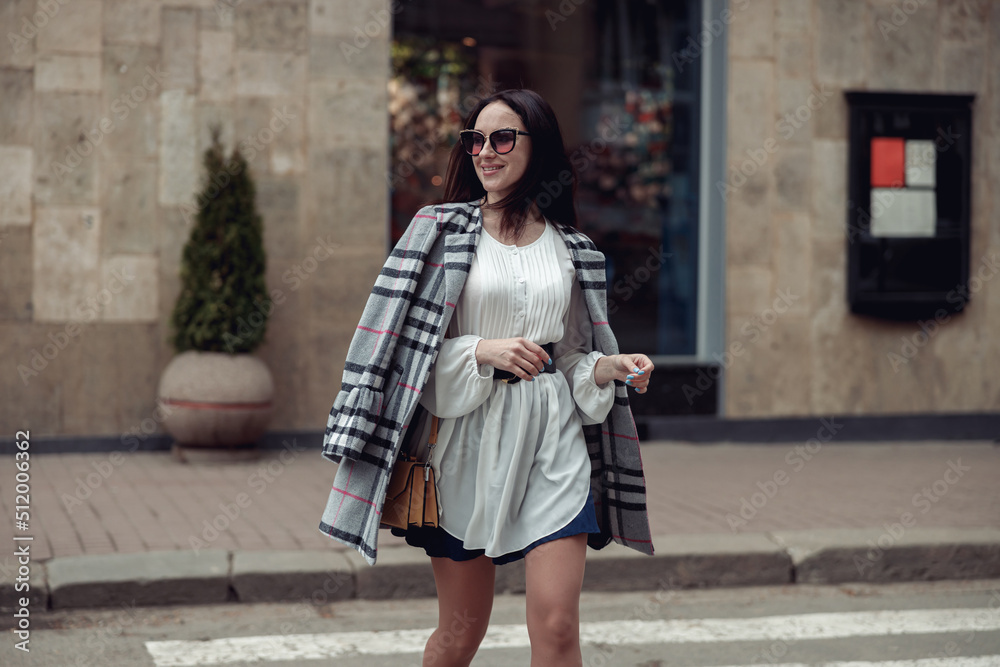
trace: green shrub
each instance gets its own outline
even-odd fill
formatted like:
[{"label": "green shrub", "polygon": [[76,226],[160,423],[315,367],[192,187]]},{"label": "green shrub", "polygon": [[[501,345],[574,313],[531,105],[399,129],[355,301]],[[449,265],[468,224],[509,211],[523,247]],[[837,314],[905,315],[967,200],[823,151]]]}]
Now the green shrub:
[{"label": "green shrub", "polygon": [[212,145],[204,154],[203,163],[206,173],[198,200],[197,218],[183,252],[181,271],[181,290],[172,315],[173,345],[178,352],[192,350],[237,353],[251,352],[263,342],[269,311],[265,274],[266,263],[262,233],[262,220],[255,207],[255,188],[245,159],[235,147],[227,163],[219,137],[219,128],[212,128]]}]

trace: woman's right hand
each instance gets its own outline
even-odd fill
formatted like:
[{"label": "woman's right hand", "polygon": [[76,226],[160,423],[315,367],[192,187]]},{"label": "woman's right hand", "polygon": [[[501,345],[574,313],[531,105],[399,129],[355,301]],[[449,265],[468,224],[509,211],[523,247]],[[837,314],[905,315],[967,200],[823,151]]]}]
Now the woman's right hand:
[{"label": "woman's right hand", "polygon": [[547,363],[554,363],[542,347],[522,337],[502,339],[483,339],[477,345],[475,352],[476,361],[480,364],[486,364],[498,369],[512,372],[523,380],[530,380],[541,372]]}]

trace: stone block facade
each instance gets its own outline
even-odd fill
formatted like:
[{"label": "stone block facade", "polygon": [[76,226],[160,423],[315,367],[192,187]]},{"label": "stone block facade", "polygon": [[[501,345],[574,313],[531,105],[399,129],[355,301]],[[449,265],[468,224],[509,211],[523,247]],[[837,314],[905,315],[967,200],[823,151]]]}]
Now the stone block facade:
[{"label": "stone block facade", "polygon": [[[740,341],[746,350],[727,367],[724,406],[728,417],[766,417],[822,415],[992,412],[1000,402],[1000,279],[982,280],[967,309],[926,337],[917,323],[888,322],[851,315],[846,298],[847,107],[842,93],[848,89],[975,94],[973,152],[971,261],[973,273],[1000,254],[1000,204],[995,193],[1000,169],[1000,6],[988,0],[770,0],[730,5],[728,107],[726,184],[716,184],[715,192],[727,191],[726,280],[727,346]],[[783,293],[789,303],[776,309]]]},{"label": "stone block facade", "polygon": [[248,158],[264,220],[269,285],[275,305],[264,346],[256,353],[270,365],[279,391],[272,428],[320,430],[339,385],[343,359],[355,325],[343,312],[360,312],[386,252],[388,126],[385,95],[389,68],[389,29],[371,38],[362,55],[348,61],[341,46],[377,3],[321,0],[14,0],[0,4],[0,22],[8,32],[0,49],[0,353],[0,422],[7,430],[30,429],[33,436],[121,436],[154,415],[158,376],[171,357],[169,318],[178,292],[180,255],[191,226],[211,126],[219,124],[227,149],[239,144]]},{"label": "stone block facade", "polygon": [[[178,292],[180,257],[192,223],[204,152],[217,125],[227,146],[240,145],[250,163],[264,220],[269,289],[275,303],[266,342],[258,353],[274,372],[277,393],[273,429],[319,431],[339,385],[343,360],[359,314],[386,253],[388,145],[387,91],[391,26],[369,27],[388,4],[382,0],[9,0],[0,4],[0,24],[10,31],[0,49],[0,276],[0,424],[42,436],[118,436],[132,432],[154,414],[157,381],[171,357],[169,319]],[[847,109],[842,93],[848,89],[975,93],[972,237],[973,271],[1000,252],[1000,205],[994,192],[1000,171],[1000,6],[987,0],[755,0],[729,2],[726,181],[711,185],[711,195],[726,198],[726,349],[739,342],[743,351],[726,365],[723,410],[729,418],[990,411],[1000,401],[1000,280],[983,280],[966,311],[941,327],[900,364],[890,361],[922,333],[918,326],[853,317],[846,302]]]}]

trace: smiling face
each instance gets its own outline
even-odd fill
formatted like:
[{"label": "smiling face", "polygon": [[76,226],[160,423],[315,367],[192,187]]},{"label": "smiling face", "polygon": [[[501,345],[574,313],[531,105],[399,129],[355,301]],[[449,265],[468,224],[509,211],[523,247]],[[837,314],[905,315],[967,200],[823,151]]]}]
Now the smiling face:
[{"label": "smiling face", "polygon": [[[478,156],[471,156],[476,173],[486,192],[488,203],[495,203],[511,193],[526,171],[531,157],[531,137],[518,135],[514,149],[510,152],[502,155],[496,153],[488,139]],[[489,103],[480,113],[473,129],[479,130],[488,137],[494,130],[511,128],[523,131],[528,131],[519,116],[508,105],[501,101]]]}]

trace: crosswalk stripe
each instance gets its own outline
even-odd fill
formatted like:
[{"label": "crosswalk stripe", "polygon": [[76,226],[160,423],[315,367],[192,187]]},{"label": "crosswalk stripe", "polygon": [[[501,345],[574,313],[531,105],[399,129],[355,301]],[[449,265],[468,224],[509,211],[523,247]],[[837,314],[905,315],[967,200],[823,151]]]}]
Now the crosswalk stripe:
[{"label": "crosswalk stripe", "polygon": [[[982,608],[962,609],[899,610],[823,613],[741,618],[713,618],[641,621],[623,620],[581,623],[581,641],[585,644],[619,645],[783,640],[788,642],[851,637],[964,632],[986,632],[1000,630],[1000,613]],[[318,634],[236,637],[205,641],[148,641],[146,646],[157,667],[191,667],[247,662],[318,660],[349,656],[421,653],[432,629],[346,632]],[[481,645],[482,649],[517,648],[530,646],[525,625],[492,626]],[[899,663],[908,667],[958,667],[959,662],[923,663]],[[857,663],[858,667],[877,664],[881,667],[896,667],[891,663]],[[841,663],[853,667],[855,663]]]},{"label": "crosswalk stripe", "polygon": [[[808,663],[784,663],[771,665],[771,667],[997,667],[1000,663],[1000,655],[988,655],[984,656],[933,658],[916,659],[912,660],[870,661],[860,661]],[[728,667],[759,667],[759,663],[755,665],[736,665]]]}]

